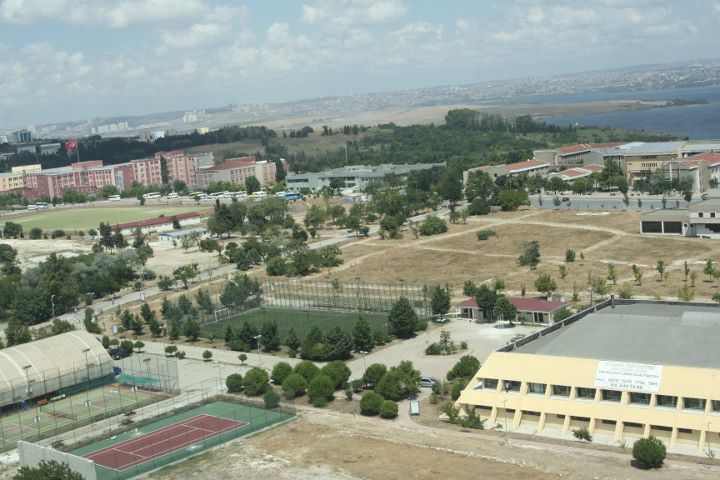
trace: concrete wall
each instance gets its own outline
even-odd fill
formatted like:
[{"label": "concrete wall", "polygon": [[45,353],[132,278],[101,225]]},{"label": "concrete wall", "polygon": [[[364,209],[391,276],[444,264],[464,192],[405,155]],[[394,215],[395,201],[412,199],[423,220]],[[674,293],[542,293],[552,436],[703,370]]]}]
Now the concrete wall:
[{"label": "concrete wall", "polygon": [[43,461],[49,461],[54,460],[61,463],[67,463],[71,469],[79,474],[86,480],[97,480],[95,465],[93,461],[67,453],[64,453],[49,447],[44,447],[40,445],[20,440],[17,444],[20,462],[22,466],[36,467]]}]

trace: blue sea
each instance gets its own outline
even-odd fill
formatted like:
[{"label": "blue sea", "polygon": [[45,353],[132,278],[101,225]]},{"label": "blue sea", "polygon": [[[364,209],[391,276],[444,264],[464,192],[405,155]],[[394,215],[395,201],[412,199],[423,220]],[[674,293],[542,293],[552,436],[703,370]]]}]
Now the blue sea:
[{"label": "blue sea", "polygon": [[546,122],[561,125],[573,124],[603,126],[627,129],[663,132],[693,139],[720,139],[720,86],[709,86],[706,87],[682,88],[615,93],[599,93],[568,95],[554,95],[527,97],[515,100],[520,103],[530,102],[535,103],[568,103],[624,99],[653,100],[670,100],[674,99],[691,100],[707,100],[709,104],[659,108],[635,111],[618,112],[589,115],[543,118]]}]

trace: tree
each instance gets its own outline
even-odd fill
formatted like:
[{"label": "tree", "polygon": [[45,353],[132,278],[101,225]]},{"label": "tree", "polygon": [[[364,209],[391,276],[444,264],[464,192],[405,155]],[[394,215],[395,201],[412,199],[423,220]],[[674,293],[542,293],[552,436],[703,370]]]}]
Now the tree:
[{"label": "tree", "polygon": [[374,346],[374,342],[371,329],[369,324],[361,315],[355,324],[352,333],[353,349],[358,352],[370,352]]},{"label": "tree", "polygon": [[379,407],[379,413],[381,417],[385,419],[392,419],[397,417],[398,411],[398,407],[397,403],[391,400],[384,400]]},{"label": "tree", "polygon": [[333,382],[336,389],[340,389],[348,380],[351,374],[351,372],[347,365],[342,360],[336,360],[331,362],[330,362],[321,369],[320,373],[328,376]]},{"label": "tree", "polygon": [[508,321],[511,325],[517,316],[517,308],[504,296],[499,296],[496,301],[494,308],[494,313],[502,319]]},{"label": "tree", "polygon": [[278,326],[276,320],[262,322],[260,333],[262,340],[262,347],[264,352],[272,352],[278,350],[280,346],[280,338],[278,332]]},{"label": "tree", "polygon": [[153,319],[155,319],[155,312],[150,308],[149,304],[145,303],[144,302],[141,306],[140,313],[141,316],[145,322],[145,323],[150,324]]},{"label": "tree", "polygon": [[333,380],[323,373],[319,373],[310,380],[307,389],[308,396],[311,404],[317,407],[321,407],[327,404],[327,402],[333,399],[334,392],[335,390]]},{"label": "tree", "polygon": [[390,369],[382,378],[375,387],[375,391],[387,399],[398,401],[416,393],[419,387],[420,372],[414,369],[411,361],[403,361],[397,366]]},{"label": "tree", "polygon": [[631,268],[636,282],[639,287],[642,283],[642,279],[644,272],[635,264],[633,264]]},{"label": "tree", "polygon": [[167,185],[169,184],[169,173],[167,161],[164,156],[160,156],[160,166],[161,180],[162,184]]},{"label": "tree", "polygon": [[143,341],[138,340],[134,342],[134,347],[138,354],[139,353],[140,353],[142,349],[145,345]]},{"label": "tree", "polygon": [[15,480],[83,480],[83,476],[71,470],[67,463],[62,463],[52,460],[50,461],[41,461],[37,467],[23,466],[20,467],[17,474],[12,478]]},{"label": "tree", "polygon": [[304,394],[307,388],[307,380],[301,375],[297,373],[291,373],[286,377],[282,383],[282,389],[287,399],[292,399],[296,397],[300,396]]},{"label": "tree", "polygon": [[469,215],[489,215],[491,212],[491,206],[487,200],[482,198],[475,198],[468,206],[465,210]]},{"label": "tree", "polygon": [[202,356],[203,360],[206,361],[206,362],[211,360],[213,356],[213,352],[209,350],[204,350]]},{"label": "tree", "polygon": [[297,336],[293,327],[291,327],[288,331],[287,337],[285,341],[285,345],[292,350],[297,351],[298,348],[300,348],[301,343]]},{"label": "tree", "polygon": [[550,297],[555,290],[557,290],[557,286],[555,280],[549,274],[543,273],[536,279],[535,284],[536,290],[542,293],[546,297]]},{"label": "tree", "polygon": [[196,320],[192,318],[188,318],[183,324],[183,335],[191,342],[196,342],[200,335],[200,325]]},{"label": "tree", "polygon": [[321,360],[325,357],[324,345],[325,337],[317,325],[313,325],[310,330],[306,335],[301,345],[300,356],[304,359],[316,359]]},{"label": "tree", "polygon": [[199,272],[197,263],[192,263],[176,268],[173,273],[174,277],[178,280],[182,282],[185,289],[188,289],[188,282],[197,276]]},{"label": "tree", "polygon": [[226,379],[226,383],[227,389],[229,393],[236,393],[241,391],[243,387],[243,378],[241,374],[237,373],[234,373],[229,375]]},{"label": "tree", "polygon": [[212,314],[214,310],[214,304],[207,290],[201,289],[196,293],[195,300],[197,304],[204,312],[208,314]]},{"label": "tree", "polygon": [[258,367],[254,367],[245,374],[244,380],[245,394],[248,396],[257,396],[263,394],[268,386],[269,377],[266,371]]},{"label": "tree", "polygon": [[325,358],[329,360],[345,360],[351,358],[351,354],[353,345],[351,336],[343,330],[340,326],[337,326],[327,332],[324,342],[325,348]]},{"label": "tree", "polygon": [[466,355],[461,357],[458,361],[446,375],[447,381],[452,381],[456,379],[471,379],[480,368],[480,361],[475,357],[470,355]]},{"label": "tree", "polygon": [[439,285],[432,286],[430,303],[432,312],[435,315],[444,315],[448,313],[450,309],[451,295],[450,287],[446,284],[444,287]]},{"label": "tree", "polygon": [[375,392],[369,392],[362,396],[360,403],[360,410],[362,415],[370,416],[374,416],[380,414],[380,406],[383,401],[383,397]]},{"label": "tree", "polygon": [[254,176],[250,176],[245,178],[245,189],[247,194],[250,195],[253,193],[261,190],[261,185],[258,179]]},{"label": "tree", "polygon": [[319,369],[314,363],[308,360],[306,360],[301,362],[295,366],[294,372],[301,375],[308,381],[312,379],[317,373]]},{"label": "tree", "polygon": [[264,405],[266,409],[273,409],[278,407],[280,399],[279,395],[276,391],[270,388],[263,394],[263,399]]},{"label": "tree", "polygon": [[[472,204],[476,199],[485,200],[489,199],[494,194],[496,186],[494,182],[487,172],[478,171],[469,173],[464,192],[467,199]],[[476,213],[469,212],[474,215]]]},{"label": "tree", "polygon": [[575,261],[576,254],[574,250],[568,249],[567,249],[565,253],[565,259],[566,263],[571,263]]},{"label": "tree", "polygon": [[30,230],[29,234],[29,238],[32,240],[37,240],[42,238],[43,233],[42,229],[38,228],[39,227],[35,227]]},{"label": "tree", "polygon": [[400,338],[409,338],[413,336],[418,322],[417,316],[408,299],[404,297],[400,297],[392,306],[389,316],[389,323],[393,334]]},{"label": "tree", "polygon": [[710,259],[708,260],[707,260],[706,264],[703,270],[703,273],[709,277],[712,277],[713,272],[715,269],[713,263],[714,262]]},{"label": "tree", "polygon": [[608,272],[607,277],[608,280],[612,281],[612,282],[615,287],[618,277],[618,273],[614,264],[610,263],[607,268],[608,268]]},{"label": "tree", "polygon": [[138,336],[142,335],[144,330],[144,323],[137,314],[133,316],[130,325],[130,329],[133,330],[133,333]]},{"label": "tree", "polygon": [[522,266],[529,266],[533,270],[536,268],[540,261],[540,254],[539,243],[536,239],[525,243],[524,242],[522,254],[518,257],[517,262]]},{"label": "tree", "polygon": [[598,277],[593,278],[590,286],[592,291],[592,292],[596,294],[602,298],[606,296],[611,290],[611,287],[607,283],[606,278]]},{"label": "tree", "polygon": [[480,309],[482,310],[483,318],[488,320],[492,320],[496,301],[498,297],[497,293],[484,284],[481,284],[475,291],[475,299]]},{"label": "tree", "polygon": [[4,225],[2,232],[4,238],[12,238],[17,239],[18,237],[22,237],[23,233],[23,229],[22,225],[13,222],[7,221]]},{"label": "tree", "polygon": [[636,441],[633,446],[633,458],[644,468],[658,468],[662,467],[666,454],[666,447],[662,441],[653,436],[646,438],[641,438]]},{"label": "tree", "polygon": [[662,260],[658,260],[657,262],[656,269],[660,275],[660,280],[662,280],[663,279],[663,275],[665,271],[666,267],[665,262]]},{"label": "tree", "polygon": [[419,233],[424,236],[430,236],[439,234],[447,232],[447,225],[445,221],[435,215],[428,215],[425,219],[420,225],[418,229]]},{"label": "tree", "polygon": [[373,387],[380,381],[387,371],[387,367],[383,364],[379,363],[375,363],[368,367],[363,376],[363,381],[364,383]]},{"label": "tree", "polygon": [[292,367],[286,362],[278,362],[273,368],[270,377],[275,384],[278,385],[282,384],[285,379],[293,372]]},{"label": "tree", "polygon": [[529,205],[528,194],[526,191],[522,190],[507,189],[500,192],[498,196],[498,203],[503,211],[515,211],[520,205]]}]

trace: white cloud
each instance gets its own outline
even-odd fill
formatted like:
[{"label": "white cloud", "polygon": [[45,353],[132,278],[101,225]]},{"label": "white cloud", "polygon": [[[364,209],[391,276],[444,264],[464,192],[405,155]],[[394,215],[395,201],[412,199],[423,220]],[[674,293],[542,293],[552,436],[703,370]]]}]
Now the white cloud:
[{"label": "white cloud", "polygon": [[311,4],[303,4],[301,20],[304,23],[342,29],[350,26],[361,25],[379,24],[398,20],[406,14],[407,10],[405,3],[399,0],[318,0]]}]

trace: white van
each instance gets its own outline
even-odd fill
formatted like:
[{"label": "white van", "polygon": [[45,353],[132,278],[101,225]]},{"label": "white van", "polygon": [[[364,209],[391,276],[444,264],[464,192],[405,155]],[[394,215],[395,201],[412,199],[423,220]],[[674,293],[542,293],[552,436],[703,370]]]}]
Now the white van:
[{"label": "white van", "polygon": [[38,210],[47,209],[49,208],[49,205],[45,202],[36,202],[36,204],[35,204]]},{"label": "white van", "polygon": [[176,192],[172,192],[168,194],[166,198],[168,199],[172,199],[180,197],[178,196],[180,195]]},{"label": "white van", "polygon": [[30,211],[38,210],[38,206],[35,204],[31,204],[27,206],[27,210],[32,210]]},{"label": "white van", "polygon": [[146,199],[157,199],[161,198],[161,194],[158,192],[150,192],[152,193],[147,193],[143,195],[143,198]]},{"label": "white van", "polygon": [[262,198],[267,196],[267,192],[263,191],[257,191],[253,193],[252,192],[252,196],[256,198]]},{"label": "white van", "polygon": [[110,201],[119,201],[121,200],[121,196],[119,195],[112,195],[108,197],[109,202]]}]

